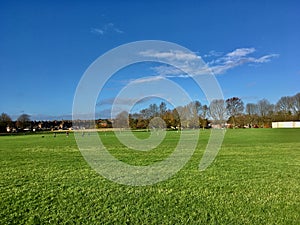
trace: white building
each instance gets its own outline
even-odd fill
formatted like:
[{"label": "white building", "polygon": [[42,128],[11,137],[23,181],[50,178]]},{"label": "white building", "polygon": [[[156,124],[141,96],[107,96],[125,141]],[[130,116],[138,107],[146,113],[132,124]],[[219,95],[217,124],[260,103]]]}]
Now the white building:
[{"label": "white building", "polygon": [[300,121],[288,121],[286,122],[272,122],[272,128],[300,128]]}]

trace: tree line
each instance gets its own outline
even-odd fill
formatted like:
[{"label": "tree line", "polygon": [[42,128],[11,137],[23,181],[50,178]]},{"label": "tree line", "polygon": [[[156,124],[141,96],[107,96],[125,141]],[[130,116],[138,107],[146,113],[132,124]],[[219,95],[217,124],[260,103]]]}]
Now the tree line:
[{"label": "tree line", "polygon": [[[163,127],[176,129],[183,128],[208,128],[212,126],[225,126],[234,128],[237,127],[271,127],[271,122],[284,121],[300,121],[300,92],[292,96],[284,96],[279,99],[276,104],[272,104],[266,99],[262,99],[254,103],[248,103],[245,105],[241,98],[237,97],[228,98],[227,100],[219,99],[211,101],[209,105],[202,104],[198,101],[194,101],[182,106],[177,107],[173,109],[168,109],[166,103],[162,102],[158,105],[154,103],[136,113],[121,112],[113,120],[105,119],[99,119],[92,123],[89,121],[82,121],[83,126],[87,128],[94,128],[111,127],[138,129],[146,129],[150,127],[159,128]],[[14,122],[8,114],[2,113],[0,116],[0,132],[6,132],[8,127],[13,127],[18,130],[23,130],[27,128],[39,127],[39,124],[43,124],[43,127],[48,129],[63,129],[72,127],[72,121],[31,121],[29,114],[22,114]],[[91,127],[91,124],[96,126]]]},{"label": "tree line", "polygon": [[9,115],[3,112],[0,116],[0,133],[12,132],[29,131],[42,131],[55,130],[64,129],[66,130],[72,127],[72,121],[68,120],[64,120],[60,121],[56,120],[50,121],[32,121],[30,117],[30,115],[24,113],[20,115],[17,119],[17,120],[13,121]]},{"label": "tree line", "polygon": [[[266,99],[262,99],[254,103],[248,103],[245,105],[241,98],[237,97],[228,98],[227,100],[219,99],[211,101],[209,105],[202,104],[198,101],[191,102],[184,106],[180,106],[173,109],[167,109],[166,103],[162,102],[159,105],[155,104],[150,104],[148,108],[143,109],[138,113],[129,114],[128,112],[122,112],[116,116],[114,123],[114,127],[126,127],[134,129],[142,129],[149,128],[149,126],[155,127],[180,128],[208,128],[212,126],[224,126],[233,128],[237,127],[241,128],[246,127],[271,127],[271,122],[282,121],[300,121],[300,92],[295,95],[293,96],[284,96],[279,99],[276,104],[272,104]],[[163,120],[157,120],[151,124],[152,119],[158,117]]]}]

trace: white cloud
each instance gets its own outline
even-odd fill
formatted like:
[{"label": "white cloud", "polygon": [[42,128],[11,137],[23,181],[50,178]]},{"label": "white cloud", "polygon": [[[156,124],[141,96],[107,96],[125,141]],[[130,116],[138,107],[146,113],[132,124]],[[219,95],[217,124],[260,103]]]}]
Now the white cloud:
[{"label": "white cloud", "polygon": [[208,72],[208,68],[205,63],[201,59],[201,57],[194,53],[176,50],[177,51],[162,51],[148,50],[146,51],[140,52],[140,56],[141,55],[145,57],[153,58],[153,60],[161,60],[171,65],[165,65],[154,67],[152,68],[157,76],[164,77],[180,77],[185,78],[191,76],[201,75]]},{"label": "white cloud", "polygon": [[105,32],[101,29],[96,28],[93,28],[92,27],[91,32],[96,34],[103,35],[104,33]]},{"label": "white cloud", "polygon": [[116,33],[121,34],[125,32],[115,26],[113,23],[108,23],[104,25],[100,28],[92,28],[91,31],[92,33],[100,35],[104,35],[110,33]]},{"label": "white cloud", "polygon": [[279,54],[268,54],[270,55],[266,55],[259,58],[254,61],[258,63],[263,63],[271,61],[271,58],[274,58],[279,57]]},{"label": "white cloud", "polygon": [[151,82],[161,80],[165,78],[161,76],[150,76],[152,77],[148,77],[134,80],[130,83],[135,84],[137,84]]},{"label": "white cloud", "polygon": [[239,48],[231,52],[226,54],[227,57],[232,57],[230,58],[237,57],[242,57],[252,53],[256,51],[255,48]]},{"label": "white cloud", "polygon": [[199,58],[201,58],[195,54],[189,53],[190,52],[177,51],[159,52],[152,50],[147,50],[139,53],[143,56],[152,57],[160,59],[167,59],[168,61],[172,61],[177,60],[175,61],[181,60],[179,61],[185,60],[183,61],[190,60],[195,60]]},{"label": "white cloud", "polygon": [[156,74],[160,74],[158,75],[166,77],[171,76],[180,76],[178,75],[185,73],[180,70],[174,67],[166,65],[162,65],[160,66],[152,67],[152,69],[155,73]]},{"label": "white cloud", "polygon": [[224,52],[219,52],[214,50],[210,50],[212,51],[209,51],[209,53],[204,55],[203,57],[207,58],[210,57],[218,57],[224,54],[222,53]]},{"label": "white cloud", "polygon": [[221,74],[223,74],[229,70],[241,65],[246,64],[252,63],[253,64],[264,63],[269,62],[273,58],[279,57],[279,54],[270,54],[259,57],[258,58],[249,56],[251,54],[255,52],[257,50],[254,48],[238,48],[231,52],[226,54],[225,55],[221,57],[208,62],[208,64],[211,69],[216,75]]},{"label": "white cloud", "polygon": [[[194,53],[181,51],[161,51],[149,50],[141,52],[140,51],[140,55],[158,60],[163,60],[170,63],[167,65],[163,65],[152,67],[152,69],[155,73],[153,77],[148,77],[144,79],[140,79],[133,82],[139,83],[150,82],[161,79],[166,78],[172,78],[177,77],[184,78],[207,74],[212,72],[216,75],[223,74],[229,70],[234,68],[240,66],[247,64],[259,64],[266,63],[270,61],[274,58],[279,57],[279,54],[270,54],[257,57],[251,56],[257,50],[254,48],[238,48],[228,53],[224,53],[213,50],[203,56],[211,59],[211,61],[204,63],[201,59],[201,57]],[[169,66],[171,65],[176,65],[175,66]]]},{"label": "white cloud", "polygon": [[160,77],[171,78],[175,77],[182,78],[187,78],[192,76],[201,75],[205,73],[208,73],[209,71],[208,67],[196,68],[192,66],[186,65],[188,64],[184,64],[180,67],[184,70],[183,71],[175,67],[168,65],[163,65],[155,67],[152,67],[152,70]]},{"label": "white cloud", "polygon": [[109,98],[101,100],[97,104],[98,108],[100,106],[116,104],[114,105],[121,105],[130,106],[137,102],[140,103],[146,102],[150,100],[155,97],[150,96],[149,97],[140,99],[138,98]]},{"label": "white cloud", "polygon": [[121,34],[125,32],[123,31],[118,28],[114,27],[113,30],[118,33]]}]

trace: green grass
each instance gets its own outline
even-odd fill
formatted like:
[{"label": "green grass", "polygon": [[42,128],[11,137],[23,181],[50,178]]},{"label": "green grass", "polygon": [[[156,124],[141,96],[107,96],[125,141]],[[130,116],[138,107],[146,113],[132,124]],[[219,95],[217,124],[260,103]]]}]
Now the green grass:
[{"label": "green grass", "polygon": [[[151,186],[135,187],[121,185],[105,179],[92,170],[80,154],[73,135],[68,138],[63,134],[58,134],[55,139],[50,133],[43,138],[39,135],[9,136],[0,137],[0,224],[300,224],[300,129],[237,129],[227,131],[223,145],[214,163],[203,172],[199,172],[198,167],[209,136],[209,131],[201,131],[199,144],[193,156],[183,169],[168,180]],[[147,165],[167,157],[172,151],[177,142],[179,133],[173,132],[168,132],[165,141],[155,150],[147,152],[132,151],[121,145],[112,133],[100,133],[101,138],[111,153],[121,160],[134,165]],[[137,137],[144,138],[149,134],[144,132],[136,132]]]}]

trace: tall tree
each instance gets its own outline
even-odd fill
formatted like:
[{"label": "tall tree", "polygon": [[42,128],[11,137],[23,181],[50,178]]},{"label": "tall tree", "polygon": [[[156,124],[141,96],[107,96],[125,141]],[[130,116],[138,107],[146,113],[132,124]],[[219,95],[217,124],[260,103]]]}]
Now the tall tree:
[{"label": "tall tree", "polygon": [[146,119],[150,118],[150,112],[148,108],[146,109],[144,109],[140,110],[140,114],[141,118]]},{"label": "tall tree", "polygon": [[278,114],[282,115],[284,120],[289,120],[293,112],[293,104],[294,100],[293,97],[288,96],[284,96],[280,98],[276,104],[276,110],[278,113]]},{"label": "tall tree", "polygon": [[159,106],[159,113],[161,117],[167,112],[167,107],[165,102],[161,102]]},{"label": "tall tree", "polygon": [[24,114],[20,115],[17,119],[17,124],[16,122],[17,128],[23,129],[26,128],[28,128],[29,125],[30,127],[30,116],[27,114]]},{"label": "tall tree", "polygon": [[209,108],[206,104],[201,106],[199,114],[200,118],[200,122],[203,129],[205,129],[206,126],[207,128],[208,121],[207,119],[209,111]]},{"label": "tall tree", "polygon": [[209,111],[210,115],[215,122],[216,123],[222,125],[224,124],[228,117],[227,110],[226,111],[225,101],[222,99],[215,99],[210,103],[209,107]]},{"label": "tall tree", "polygon": [[202,107],[202,103],[201,105],[200,101],[197,100],[193,102],[195,109],[198,115],[200,115]]},{"label": "tall tree", "polygon": [[188,126],[188,127],[193,128],[199,128],[199,114],[201,106],[201,103],[198,101],[193,101],[186,106],[189,113]]},{"label": "tall tree", "polygon": [[12,122],[12,120],[8,114],[4,113],[3,112],[0,116],[0,132],[5,132],[8,125],[9,126],[10,126]]},{"label": "tall tree", "polygon": [[157,104],[153,103],[155,104],[150,104],[149,108],[150,114],[151,119],[153,117],[157,117],[159,114],[159,106],[158,108]]},{"label": "tall tree", "polygon": [[257,115],[258,113],[258,105],[254,103],[248,103],[246,104],[246,108],[245,110],[247,115]]},{"label": "tall tree", "polygon": [[158,108],[157,104],[153,103],[155,104],[150,104],[148,108],[144,109],[141,110],[140,113],[142,115],[143,119],[149,119],[155,117],[159,115],[159,106]]},{"label": "tall tree", "polygon": [[116,116],[115,121],[113,125],[114,128],[129,128],[129,116],[128,112],[124,111],[121,112]]},{"label": "tall tree", "polygon": [[298,93],[292,97],[293,99],[293,111],[295,115],[297,120],[300,120],[300,92]]},{"label": "tall tree", "polygon": [[173,125],[172,126],[176,127],[180,127],[181,119],[178,111],[179,110],[177,109],[181,107],[178,107],[172,110],[173,121]]},{"label": "tall tree", "polygon": [[253,127],[255,120],[256,118],[257,120],[258,114],[258,105],[254,103],[247,103],[246,106],[246,110],[245,108],[246,114],[247,123],[249,127]]},{"label": "tall tree", "polygon": [[187,127],[188,125],[189,116],[190,116],[188,108],[185,106],[179,106],[175,108],[176,112],[176,117],[174,118],[178,118],[178,120],[180,124],[181,127]]},{"label": "tall tree", "polygon": [[257,105],[258,107],[258,112],[264,126],[270,126],[273,114],[274,114],[274,110],[275,106],[272,104],[266,99],[261,99],[263,100],[258,101]]},{"label": "tall tree", "polygon": [[244,104],[242,100],[240,98],[236,97],[233,97],[226,100],[226,108],[228,113],[231,118],[233,123],[233,127],[235,127],[235,126],[236,120],[235,122],[235,117],[242,114],[244,110]]}]

